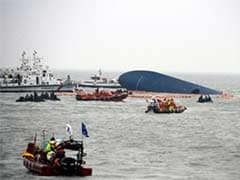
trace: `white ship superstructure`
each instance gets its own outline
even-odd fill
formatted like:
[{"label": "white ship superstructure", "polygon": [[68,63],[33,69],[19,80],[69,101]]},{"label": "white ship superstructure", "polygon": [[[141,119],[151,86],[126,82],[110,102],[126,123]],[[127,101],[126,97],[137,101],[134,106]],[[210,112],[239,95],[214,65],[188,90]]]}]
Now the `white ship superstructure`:
[{"label": "white ship superstructure", "polygon": [[98,74],[94,74],[91,78],[90,80],[85,80],[80,82],[79,81],[77,86],[79,87],[83,87],[100,88],[113,88],[111,89],[121,88],[121,86],[118,82],[117,80],[113,79],[109,80],[106,78],[102,76],[102,73],[100,69],[98,72]]},{"label": "white ship superstructure", "polygon": [[46,90],[50,91],[57,90],[61,87],[61,81],[56,79],[52,73],[49,70],[48,66],[44,66],[41,62],[42,58],[38,57],[36,51],[34,51],[32,58],[26,58],[26,54],[25,51],[24,51],[20,60],[21,61],[21,65],[15,70],[2,70],[0,73],[0,92],[16,92],[21,91],[19,92],[30,91],[42,91]]}]

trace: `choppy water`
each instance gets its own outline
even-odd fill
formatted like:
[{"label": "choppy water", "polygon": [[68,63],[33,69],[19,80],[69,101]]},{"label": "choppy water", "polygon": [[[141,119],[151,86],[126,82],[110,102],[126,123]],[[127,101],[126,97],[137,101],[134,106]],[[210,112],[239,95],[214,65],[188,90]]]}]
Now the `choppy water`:
[{"label": "choppy water", "polygon": [[84,102],[76,101],[74,97],[61,97],[61,102],[27,103],[16,103],[15,101],[21,94],[0,94],[0,179],[75,179],[79,177],[44,177],[33,175],[27,171],[22,164],[21,154],[25,149],[28,142],[31,141],[35,132],[41,132],[42,129],[47,129],[55,132],[56,136],[61,136],[65,135],[65,123],[69,121],[73,128],[74,137],[80,138],[79,125],[82,121],[87,124],[90,137],[85,140],[85,147],[88,154],[86,160],[88,165],[93,168],[93,176],[83,178],[92,180],[103,179],[123,179],[190,180],[235,180],[240,179],[240,85],[240,75],[222,76],[215,76],[208,80],[199,75],[183,75],[181,76],[199,82],[203,82],[211,87],[223,90],[228,90],[235,94],[235,98],[228,100],[217,98],[214,99],[214,103],[204,104],[197,104],[195,98],[185,99],[176,99],[177,102],[188,107],[187,111],[181,114],[145,114],[146,103],[144,99],[137,99],[129,98],[124,102]]}]

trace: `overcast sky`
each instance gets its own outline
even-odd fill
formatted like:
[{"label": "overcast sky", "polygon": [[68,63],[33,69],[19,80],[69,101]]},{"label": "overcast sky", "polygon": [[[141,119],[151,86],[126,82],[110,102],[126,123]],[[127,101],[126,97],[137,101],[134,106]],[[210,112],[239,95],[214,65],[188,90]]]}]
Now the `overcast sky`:
[{"label": "overcast sky", "polygon": [[114,70],[125,71],[135,69],[143,69],[154,70],[160,72],[215,72],[240,73],[240,0],[0,0],[0,11],[1,15],[0,22],[0,67],[16,66],[23,50],[27,52],[28,56],[32,54],[33,50],[37,50],[39,55],[44,57],[46,63],[53,69],[63,69],[96,70],[100,67],[103,71]]}]

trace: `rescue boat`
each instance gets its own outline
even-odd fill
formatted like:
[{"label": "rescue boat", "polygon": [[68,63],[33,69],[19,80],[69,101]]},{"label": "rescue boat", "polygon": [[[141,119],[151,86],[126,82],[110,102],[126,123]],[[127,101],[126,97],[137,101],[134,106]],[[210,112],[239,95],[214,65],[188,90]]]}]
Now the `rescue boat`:
[{"label": "rescue boat", "polygon": [[147,107],[147,110],[145,110],[145,113],[147,113],[151,111],[155,113],[180,113],[184,112],[187,108],[185,106],[181,105],[175,105],[175,104],[174,102],[174,106],[170,107],[171,105],[172,104],[163,106],[160,105],[158,100],[154,99],[153,98],[153,102],[152,100]]},{"label": "rescue boat", "polygon": [[[34,142],[35,143],[29,143],[25,152],[22,153],[23,160],[23,164],[27,169],[35,174],[36,174],[44,176],[55,176],[59,175],[76,176],[91,176],[92,174],[92,168],[86,167],[83,158],[86,154],[84,151],[83,147],[83,143],[84,142],[71,139],[69,140],[63,141],[56,146],[56,154],[54,159],[51,163],[47,159],[46,154],[43,149],[40,149],[38,145]],[[76,151],[77,151],[77,153],[76,158],[71,157],[67,157],[65,154],[65,150]]]},{"label": "rescue boat", "polygon": [[99,91],[97,88],[96,91],[92,93],[88,93],[86,92],[82,89],[77,89],[75,90],[76,94],[76,100],[85,101],[121,101],[126,98],[128,97],[128,92],[124,90],[108,91]]}]

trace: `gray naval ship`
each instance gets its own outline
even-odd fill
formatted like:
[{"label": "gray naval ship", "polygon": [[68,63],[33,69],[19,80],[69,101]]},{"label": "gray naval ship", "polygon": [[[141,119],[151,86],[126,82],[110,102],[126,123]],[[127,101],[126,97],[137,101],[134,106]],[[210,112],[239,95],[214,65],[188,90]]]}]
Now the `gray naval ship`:
[{"label": "gray naval ship", "polygon": [[103,76],[100,69],[98,74],[93,75],[90,80],[86,80],[76,81],[71,80],[70,75],[68,75],[66,80],[58,79],[55,77],[53,73],[49,70],[48,66],[44,66],[42,63],[43,58],[39,57],[36,51],[34,51],[32,57],[26,57],[26,53],[27,52],[23,51],[20,61],[21,62],[20,66],[15,69],[0,69],[0,92],[45,92],[43,91],[50,92],[74,92],[76,88],[84,87],[85,88],[106,88],[117,89],[122,87],[117,81],[113,79],[109,80]]},{"label": "gray naval ship", "polygon": [[52,72],[50,72],[48,66],[44,66],[41,61],[43,59],[39,57],[38,58],[36,50],[33,54],[31,59],[31,57],[26,58],[26,53],[27,52],[23,51],[20,61],[21,61],[21,65],[15,69],[0,69],[0,92],[36,92],[49,91],[47,92],[55,91],[59,91],[63,86],[63,81],[59,79],[56,79]]}]

